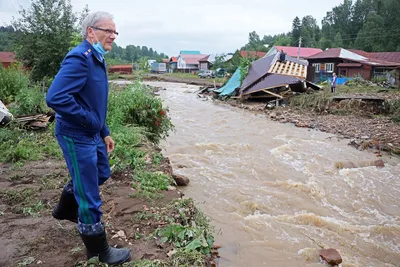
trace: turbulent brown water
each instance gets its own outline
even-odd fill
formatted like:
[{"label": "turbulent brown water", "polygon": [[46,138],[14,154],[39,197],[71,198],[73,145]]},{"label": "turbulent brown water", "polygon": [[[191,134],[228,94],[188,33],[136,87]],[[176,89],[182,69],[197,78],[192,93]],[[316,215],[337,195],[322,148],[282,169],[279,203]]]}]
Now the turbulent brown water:
[{"label": "turbulent brown water", "polygon": [[216,241],[223,245],[219,266],[291,266],[322,266],[315,252],[322,246],[338,249],[343,258],[343,266],[400,266],[400,160],[386,156],[387,167],[380,169],[373,167],[339,170],[335,169],[334,164],[339,161],[354,161],[377,160],[372,152],[362,152],[348,146],[346,141],[340,141],[329,134],[270,121],[262,114],[257,114],[198,98],[194,93],[199,87],[180,84],[148,82],[168,89],[159,93],[168,107],[177,131],[169,137],[163,146],[166,156],[170,157],[176,173],[190,177],[191,183],[183,192],[198,202],[200,207],[211,219],[217,230]]}]

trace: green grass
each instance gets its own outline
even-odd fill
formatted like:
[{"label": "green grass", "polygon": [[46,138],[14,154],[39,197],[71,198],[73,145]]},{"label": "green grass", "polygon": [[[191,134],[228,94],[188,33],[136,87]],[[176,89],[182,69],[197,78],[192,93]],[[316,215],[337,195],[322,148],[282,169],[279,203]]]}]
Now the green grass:
[{"label": "green grass", "polygon": [[[202,267],[206,266],[204,255],[196,251],[191,251],[177,250],[175,254],[171,256],[168,260],[142,260],[129,262],[122,265],[124,267]],[[97,256],[87,261],[83,261],[78,263],[75,267],[107,267],[108,265],[100,262]]]},{"label": "green grass", "polygon": [[13,163],[36,160],[42,160],[50,157],[51,158],[62,159],[62,152],[53,134],[54,124],[53,124],[45,131],[34,132],[21,129],[15,126],[12,126],[8,128],[1,129],[0,134],[0,163],[12,162]]}]

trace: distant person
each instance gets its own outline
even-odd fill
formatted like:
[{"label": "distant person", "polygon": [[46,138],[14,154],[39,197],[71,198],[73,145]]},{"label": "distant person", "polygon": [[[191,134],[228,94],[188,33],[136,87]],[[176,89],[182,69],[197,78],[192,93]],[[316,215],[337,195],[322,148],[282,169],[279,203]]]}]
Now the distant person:
[{"label": "distant person", "polygon": [[279,56],[279,61],[283,63],[286,61],[286,55],[283,50],[284,49],[282,49]]},{"label": "distant person", "polygon": [[108,156],[114,149],[114,142],[111,137],[106,122],[108,95],[108,80],[104,55],[110,51],[113,43],[118,34],[112,15],[106,12],[95,12],[87,16],[82,23],[82,30],[83,42],[69,52],[64,59],[58,73],[55,77],[46,97],[48,106],[54,109],[56,113],[55,135],[62,150],[72,180],[65,185],[58,204],[53,212],[53,217],[59,220],[69,220],[77,223],[78,232],[90,256],[99,256],[100,261],[109,265],[122,264],[130,259],[130,253],[128,249],[111,247],[107,241],[105,227],[102,221],[101,200],[99,187],[109,178],[111,174]]},{"label": "distant person", "polygon": [[331,93],[334,94],[335,92],[336,87],[337,79],[336,73],[333,73],[332,76],[331,89]]}]

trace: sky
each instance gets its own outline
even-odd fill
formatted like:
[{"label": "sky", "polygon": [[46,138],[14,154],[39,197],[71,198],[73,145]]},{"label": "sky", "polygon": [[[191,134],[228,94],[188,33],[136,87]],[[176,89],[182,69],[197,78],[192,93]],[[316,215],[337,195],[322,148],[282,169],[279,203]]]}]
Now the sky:
[{"label": "sky", "polygon": [[[130,44],[150,47],[159,52],[172,56],[178,55],[180,50],[199,50],[202,54],[223,53],[233,52],[247,43],[249,32],[256,31],[260,36],[277,34],[290,31],[293,19],[297,16],[302,17],[311,14],[320,24],[327,11],[340,4],[344,0],[309,0],[305,1],[293,0],[210,0],[193,1],[181,0],[106,0],[71,0],[75,12],[80,12],[87,3],[91,11],[107,11],[113,14],[119,35],[115,42],[120,46],[124,47]],[[20,7],[29,8],[31,0],[0,0],[0,25],[8,24],[14,17],[18,17],[18,11]]]}]

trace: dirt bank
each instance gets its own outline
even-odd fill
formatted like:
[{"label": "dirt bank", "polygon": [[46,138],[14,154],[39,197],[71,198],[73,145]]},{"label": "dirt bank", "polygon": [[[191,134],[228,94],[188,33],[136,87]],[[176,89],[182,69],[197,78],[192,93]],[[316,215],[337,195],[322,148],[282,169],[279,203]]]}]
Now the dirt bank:
[{"label": "dirt bank", "polygon": [[[86,266],[86,251],[81,241],[74,223],[67,221],[57,221],[51,217],[51,212],[58,200],[63,184],[69,179],[65,164],[61,161],[53,160],[26,162],[24,166],[15,167],[9,164],[0,164],[0,230],[2,234],[0,238],[0,266]],[[198,211],[191,200],[182,200],[182,193],[174,187],[169,187],[169,191],[164,191],[156,198],[138,197],[134,184],[131,170],[114,173],[108,182],[100,188],[103,201],[103,220],[106,226],[110,245],[128,247],[132,252],[134,262],[142,260],[168,260],[167,254],[174,250],[175,246],[171,244],[161,242],[159,237],[153,235],[158,228],[176,224],[181,224],[181,220],[191,221],[198,215]],[[182,259],[173,259],[178,262],[183,260],[182,264],[193,262],[193,266],[207,266],[208,262],[201,265],[202,257],[198,254],[191,254]],[[157,169],[169,175],[171,171],[169,160],[164,158]]]},{"label": "dirt bank", "polygon": [[204,86],[208,86],[212,87],[215,85],[216,87],[220,87],[224,84],[217,82],[216,81],[214,85],[214,79],[203,79],[195,77],[195,78],[178,77],[160,74],[155,74],[143,73],[145,74],[135,75],[136,74],[130,75],[115,75],[110,77],[110,81],[112,77],[112,79],[118,79],[133,80],[140,79],[144,81],[161,81],[165,82],[182,83],[194,85]]}]

